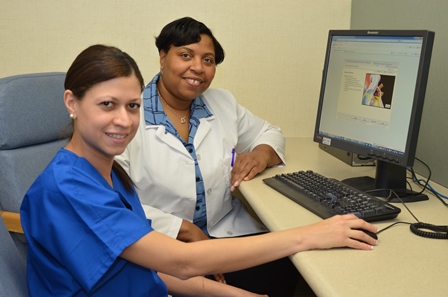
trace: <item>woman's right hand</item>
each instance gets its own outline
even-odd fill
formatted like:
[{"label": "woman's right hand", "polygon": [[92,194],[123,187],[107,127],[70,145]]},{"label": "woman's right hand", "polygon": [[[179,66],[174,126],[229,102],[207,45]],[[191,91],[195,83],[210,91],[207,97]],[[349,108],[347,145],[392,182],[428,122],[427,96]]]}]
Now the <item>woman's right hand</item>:
[{"label": "woman's right hand", "polygon": [[356,249],[369,250],[373,248],[377,243],[377,240],[360,230],[365,230],[374,233],[378,232],[378,228],[371,224],[359,218],[352,214],[347,215],[338,215],[311,225],[304,227],[305,233],[301,233],[306,237],[306,241],[310,244],[307,249],[325,249],[341,247],[348,247]]},{"label": "woman's right hand", "polygon": [[201,229],[191,222],[182,219],[182,223],[178,234],[177,239],[184,242],[192,242],[209,239],[209,238]]}]

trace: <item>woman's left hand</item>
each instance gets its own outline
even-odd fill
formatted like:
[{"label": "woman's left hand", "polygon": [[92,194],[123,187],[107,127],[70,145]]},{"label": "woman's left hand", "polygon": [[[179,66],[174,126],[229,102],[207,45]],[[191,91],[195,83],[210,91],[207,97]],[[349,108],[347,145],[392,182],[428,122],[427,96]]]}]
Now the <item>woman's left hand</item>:
[{"label": "woman's left hand", "polygon": [[255,150],[249,153],[245,153],[238,155],[232,170],[231,173],[231,190],[234,191],[236,187],[238,187],[243,180],[249,180],[253,178],[257,174],[263,171],[267,167],[267,162],[263,154],[258,152]]},{"label": "woman's left hand", "polygon": [[239,154],[236,159],[235,163],[231,172],[231,176],[230,180],[231,184],[231,191],[234,191],[236,187],[238,187],[243,180],[247,181],[251,179],[259,173],[263,171],[266,167],[270,167],[282,162],[275,151],[268,145],[262,144],[254,148],[251,152],[247,153]]}]

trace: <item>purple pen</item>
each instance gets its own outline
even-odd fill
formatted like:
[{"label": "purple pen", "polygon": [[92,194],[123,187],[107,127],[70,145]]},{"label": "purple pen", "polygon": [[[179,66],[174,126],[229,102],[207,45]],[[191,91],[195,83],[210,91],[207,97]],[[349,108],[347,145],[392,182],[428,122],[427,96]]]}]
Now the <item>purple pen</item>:
[{"label": "purple pen", "polygon": [[234,165],[235,157],[235,148],[232,148],[231,157],[231,167],[235,166]]}]

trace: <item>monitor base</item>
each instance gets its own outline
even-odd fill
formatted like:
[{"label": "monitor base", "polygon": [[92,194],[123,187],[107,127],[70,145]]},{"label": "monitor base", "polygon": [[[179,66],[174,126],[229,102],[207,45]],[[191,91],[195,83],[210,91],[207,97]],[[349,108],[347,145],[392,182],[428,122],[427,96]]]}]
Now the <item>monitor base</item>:
[{"label": "monitor base", "polygon": [[[388,198],[391,194],[390,190],[386,189],[376,189],[375,184],[375,179],[367,176],[350,178],[341,181],[350,186],[360,190],[368,193],[372,195],[384,198]],[[394,189],[394,192],[401,198],[399,199],[393,194],[394,197],[387,202],[399,203],[403,202],[406,203],[411,202],[415,202],[429,200],[428,196],[422,193],[420,193],[407,189]]]}]

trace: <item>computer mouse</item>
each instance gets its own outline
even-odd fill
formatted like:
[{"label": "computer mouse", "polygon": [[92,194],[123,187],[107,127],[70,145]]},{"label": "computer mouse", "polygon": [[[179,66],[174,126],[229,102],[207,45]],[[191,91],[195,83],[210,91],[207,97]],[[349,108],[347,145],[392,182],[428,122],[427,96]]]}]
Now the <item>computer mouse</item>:
[{"label": "computer mouse", "polygon": [[374,233],[363,229],[355,229],[358,230],[363,231],[363,232],[376,240],[378,240],[378,238],[377,234]]}]

